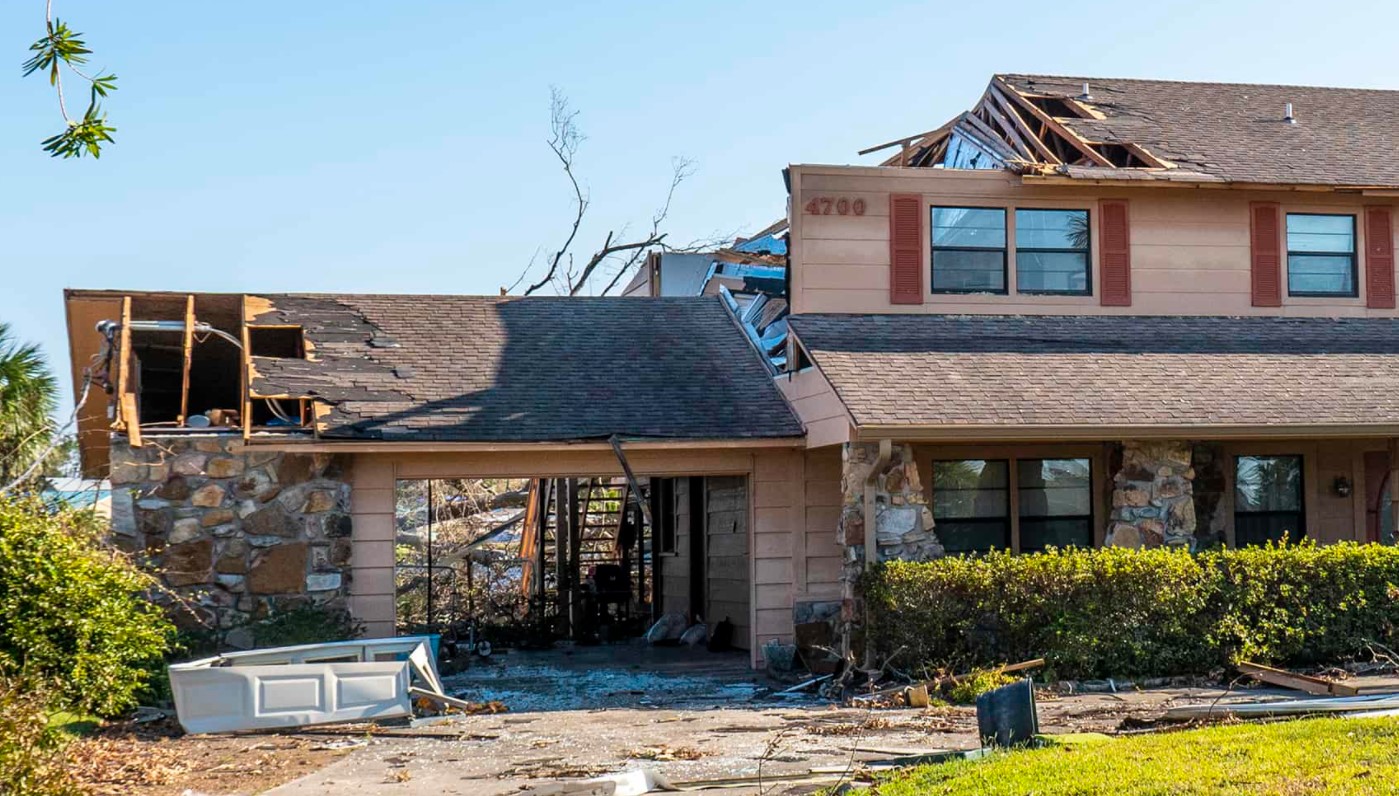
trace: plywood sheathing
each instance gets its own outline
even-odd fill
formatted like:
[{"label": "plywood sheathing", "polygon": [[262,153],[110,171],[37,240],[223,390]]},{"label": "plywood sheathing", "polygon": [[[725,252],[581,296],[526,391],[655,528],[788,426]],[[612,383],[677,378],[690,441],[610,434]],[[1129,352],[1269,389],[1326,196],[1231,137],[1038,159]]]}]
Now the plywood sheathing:
[{"label": "plywood sheathing", "polygon": [[109,363],[93,362],[102,350],[103,337],[96,329],[97,322],[120,318],[122,300],[117,296],[77,297],[67,290],[65,305],[69,342],[69,352],[74,390],[80,392],[85,378],[84,371],[91,365],[94,369],[94,379],[87,401],[77,419],[77,439],[83,475],[90,478],[105,478],[107,474],[109,436],[108,403],[101,381],[105,376],[97,372]]}]

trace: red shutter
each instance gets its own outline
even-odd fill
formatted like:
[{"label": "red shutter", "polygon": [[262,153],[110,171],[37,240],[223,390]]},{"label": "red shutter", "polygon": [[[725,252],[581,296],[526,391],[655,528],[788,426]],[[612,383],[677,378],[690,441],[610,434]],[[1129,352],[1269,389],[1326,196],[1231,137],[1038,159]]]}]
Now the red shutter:
[{"label": "red shutter", "polygon": [[1279,307],[1282,303],[1282,232],[1280,206],[1276,203],[1250,203],[1251,223],[1251,278],[1252,306]]},{"label": "red shutter", "polygon": [[924,300],[923,278],[924,266],[924,250],[922,234],[923,201],[920,194],[891,194],[889,210],[890,220],[890,299],[892,304],[922,304]]},{"label": "red shutter", "polygon": [[1390,207],[1366,207],[1365,216],[1365,229],[1366,251],[1365,262],[1367,306],[1371,308],[1394,309],[1396,305],[1392,215]]},{"label": "red shutter", "polygon": [[1132,302],[1130,248],[1130,230],[1127,200],[1100,200],[1099,206],[1100,242],[1102,253],[1100,258],[1101,278],[1100,304],[1106,306],[1130,306]]}]

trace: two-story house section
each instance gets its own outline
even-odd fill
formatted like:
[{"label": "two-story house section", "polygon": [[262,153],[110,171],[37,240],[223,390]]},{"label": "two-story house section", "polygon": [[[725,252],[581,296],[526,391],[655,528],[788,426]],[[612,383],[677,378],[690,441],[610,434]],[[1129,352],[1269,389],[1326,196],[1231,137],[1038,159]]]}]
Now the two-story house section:
[{"label": "two-story house section", "polygon": [[1399,92],[1344,89],[997,74],[973,109],[934,130],[873,148],[888,158],[878,166],[793,165],[789,168],[791,349],[780,385],[807,428],[808,533],[795,550],[795,603],[820,603],[843,589],[871,546],[884,558],[1055,546],[1251,545],[1281,538],[1394,542],[1393,496],[1399,492],[1399,318],[1395,299],[1394,224],[1399,192]]}]

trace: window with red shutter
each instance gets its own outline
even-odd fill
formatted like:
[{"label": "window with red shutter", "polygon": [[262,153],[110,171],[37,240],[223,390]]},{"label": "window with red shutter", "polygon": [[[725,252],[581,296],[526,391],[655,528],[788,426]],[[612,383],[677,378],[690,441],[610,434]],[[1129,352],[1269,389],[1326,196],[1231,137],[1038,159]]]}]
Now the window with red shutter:
[{"label": "window with red shutter", "polygon": [[1129,214],[1127,200],[1101,200],[1099,204],[1101,263],[1101,290],[1100,303],[1104,306],[1130,306],[1132,302]]},{"label": "window with red shutter", "polygon": [[890,194],[890,299],[892,304],[922,304],[924,299],[923,279],[924,263],[924,250],[922,234],[922,215],[923,201],[920,194]]},{"label": "window with red shutter", "polygon": [[1371,308],[1392,309],[1396,307],[1395,273],[1392,210],[1388,207],[1367,207],[1365,213],[1365,236],[1366,304]]},{"label": "window with red shutter", "polygon": [[1280,307],[1282,303],[1281,264],[1282,259],[1280,206],[1275,203],[1250,203],[1251,275],[1252,306]]}]

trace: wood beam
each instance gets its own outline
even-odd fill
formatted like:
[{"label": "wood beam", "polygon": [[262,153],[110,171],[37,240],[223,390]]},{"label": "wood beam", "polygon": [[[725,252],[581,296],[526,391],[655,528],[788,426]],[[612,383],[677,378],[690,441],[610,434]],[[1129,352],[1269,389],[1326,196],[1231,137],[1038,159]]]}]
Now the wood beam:
[{"label": "wood beam", "polygon": [[1013,124],[1022,132],[1027,140],[1046,162],[1052,165],[1061,165],[1063,161],[1059,156],[1055,154],[1036,132],[1032,130],[1024,119],[1011,103],[994,86],[987,89],[987,94]]},{"label": "wood beam", "polygon": [[1034,152],[1015,127],[995,106],[994,100],[989,102],[985,94],[976,109],[984,113],[1004,131],[1004,135],[1024,158],[1033,162],[1035,158]]},{"label": "wood beam", "polygon": [[1116,168],[1108,159],[1099,153],[1080,137],[1023,96],[1013,87],[997,76],[992,79],[993,84],[1006,93],[1007,97],[1040,121],[1045,126],[1097,165]]},{"label": "wood beam", "polygon": [[193,295],[188,295],[186,301],[186,307],[184,320],[181,401],[177,424],[183,427],[188,417],[193,342],[195,319],[195,299]]}]

